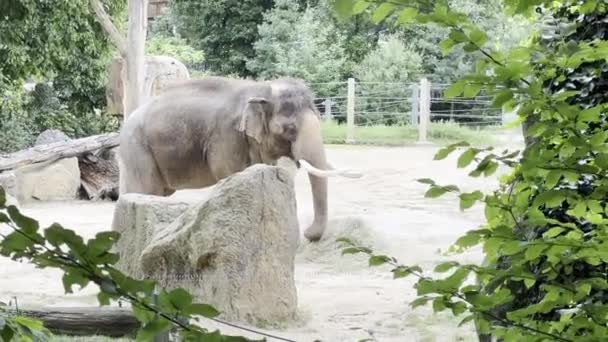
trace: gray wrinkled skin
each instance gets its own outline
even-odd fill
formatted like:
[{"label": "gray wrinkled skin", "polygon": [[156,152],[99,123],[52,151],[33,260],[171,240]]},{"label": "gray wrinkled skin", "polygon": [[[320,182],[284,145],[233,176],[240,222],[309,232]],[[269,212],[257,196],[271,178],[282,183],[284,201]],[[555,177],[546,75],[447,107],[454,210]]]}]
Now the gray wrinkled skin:
[{"label": "gray wrinkled skin", "polygon": [[[164,93],[152,99],[135,110],[124,123],[120,137],[121,177],[121,193],[138,193],[165,196],[171,195],[177,190],[207,187],[254,164],[262,163],[272,165],[282,156],[296,160],[303,159],[319,169],[327,169],[326,158],[320,131],[319,115],[314,105],[312,93],[300,80],[282,79],[264,82],[216,77],[209,77],[204,79],[184,81],[167,88]],[[304,234],[311,241],[320,239],[327,225],[327,179],[309,175],[312,190],[315,213],[314,221]]]}]

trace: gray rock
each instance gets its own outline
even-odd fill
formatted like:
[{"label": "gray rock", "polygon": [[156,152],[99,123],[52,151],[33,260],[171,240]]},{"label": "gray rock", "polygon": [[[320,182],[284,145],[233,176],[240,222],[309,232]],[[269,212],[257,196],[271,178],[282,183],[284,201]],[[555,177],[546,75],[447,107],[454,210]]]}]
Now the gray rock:
[{"label": "gray rock", "polygon": [[59,130],[53,129],[48,129],[44,131],[36,138],[35,145],[41,145],[62,141],[67,141],[72,140],[66,134]]},{"label": "gray rock", "polygon": [[77,157],[72,157],[59,160],[50,164],[34,164],[25,166],[15,170],[16,180],[16,197],[21,202],[29,202],[33,200],[47,201],[60,200],[72,200],[76,198],[80,184],[80,171]]},{"label": "gray rock", "polygon": [[[293,176],[287,168],[257,164],[221,181],[209,192],[208,199],[190,206],[184,211],[185,202],[169,204],[171,200],[150,196],[121,195],[116,210],[112,229],[122,232],[117,249],[123,259],[118,267],[131,275],[149,277],[158,281],[161,286],[167,289],[182,287],[192,293],[196,301],[211,304],[221,312],[224,319],[246,322],[252,324],[263,324],[288,321],[295,318],[297,307],[297,295],[294,277],[295,256],[299,243],[299,230]],[[176,217],[172,223],[166,223]]]},{"label": "gray rock", "polygon": [[4,187],[5,192],[13,197],[17,197],[18,190],[17,189],[17,179],[14,171],[5,171],[1,173],[0,174],[0,186]]}]

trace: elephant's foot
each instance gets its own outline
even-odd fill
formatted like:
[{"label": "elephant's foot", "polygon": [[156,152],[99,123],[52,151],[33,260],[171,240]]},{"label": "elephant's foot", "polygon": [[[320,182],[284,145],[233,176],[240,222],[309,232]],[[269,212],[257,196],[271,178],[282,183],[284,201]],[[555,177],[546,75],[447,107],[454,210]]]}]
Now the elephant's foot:
[{"label": "elephant's foot", "polygon": [[327,224],[326,222],[323,223],[313,222],[304,233],[304,235],[309,241],[314,242],[319,241],[322,237],[326,228]]}]

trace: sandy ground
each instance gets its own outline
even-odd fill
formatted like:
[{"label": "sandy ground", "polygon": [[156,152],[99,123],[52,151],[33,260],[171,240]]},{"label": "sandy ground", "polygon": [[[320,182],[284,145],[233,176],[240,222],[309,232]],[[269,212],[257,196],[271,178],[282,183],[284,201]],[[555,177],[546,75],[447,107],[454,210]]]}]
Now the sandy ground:
[{"label": "sandy ground", "polygon": [[[429,307],[412,309],[408,303],[415,298],[414,278],[393,280],[388,267],[368,268],[366,259],[356,256],[341,256],[338,246],[334,241],[337,236],[348,236],[359,239],[381,252],[398,258],[402,264],[422,266],[429,273],[435,264],[448,257],[439,254],[438,250],[445,250],[462,234],[483,222],[482,206],[478,205],[465,212],[460,212],[455,195],[432,200],[424,198],[425,186],[416,182],[416,178],[430,177],[442,184],[459,184],[463,190],[492,190],[497,184],[496,177],[475,179],[466,176],[468,170],[456,169],[456,154],[444,161],[433,161],[433,156],[439,147],[422,145],[396,148],[341,146],[328,146],[328,157],[335,166],[357,169],[366,175],[360,179],[332,178],[330,182],[330,225],[324,239],[315,245],[303,241],[297,256],[296,273],[300,320],[280,329],[266,331],[297,341],[357,341],[361,339],[376,341],[475,341],[472,324],[457,328],[459,320],[447,315],[435,315]],[[74,305],[95,305],[96,286],[91,286],[70,295],[64,295],[59,271],[40,269],[0,257],[0,301],[7,302],[15,295],[21,305],[69,306]],[[55,202],[23,205],[23,211],[47,225],[57,220],[87,238],[100,231],[110,229],[114,203]],[[301,170],[296,180],[300,224],[303,231],[312,220],[312,198],[306,175]],[[476,263],[482,259],[478,248],[450,258]],[[257,337],[222,326],[208,326],[220,328],[224,333]],[[515,136],[504,136],[508,145],[519,147],[521,142]],[[183,191],[173,196],[197,196],[197,191]]]}]

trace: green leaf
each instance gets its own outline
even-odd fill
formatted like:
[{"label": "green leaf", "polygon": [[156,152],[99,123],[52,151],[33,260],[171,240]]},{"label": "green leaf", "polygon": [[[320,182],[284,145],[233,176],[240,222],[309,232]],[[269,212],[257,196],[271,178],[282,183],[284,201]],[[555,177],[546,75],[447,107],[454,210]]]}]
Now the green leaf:
[{"label": "green leaf", "polygon": [[480,191],[476,191],[472,193],[463,193],[459,195],[460,199],[460,209],[463,210],[471,208],[475,203],[475,202],[483,199],[483,193]]},{"label": "green leaf", "polygon": [[6,204],[6,193],[3,187],[1,185],[0,188],[0,208],[5,208]]},{"label": "green leaf", "polygon": [[452,40],[448,38],[443,40],[439,43],[439,47],[441,52],[444,57],[448,55],[455,45],[456,43]]},{"label": "green leaf", "polygon": [[532,245],[526,249],[525,254],[525,260],[528,261],[536,260],[544,251],[548,247],[545,245],[540,244],[536,245]]},{"label": "green leaf", "polygon": [[53,224],[44,230],[44,235],[46,240],[52,245],[58,247],[64,242],[66,233],[65,229],[58,224],[57,223],[53,223]]},{"label": "green leaf", "polygon": [[172,305],[178,310],[182,310],[190,306],[192,302],[192,297],[186,290],[181,288],[177,288],[168,293],[168,297]]},{"label": "green leaf", "polygon": [[79,285],[81,289],[85,287],[89,282],[89,279],[82,273],[78,270],[73,269],[73,270],[68,271],[63,275],[62,280],[65,292],[68,293],[73,293],[72,286],[75,284]]},{"label": "green leaf", "polygon": [[450,87],[445,90],[444,95],[445,98],[448,99],[456,97],[463,93],[466,82],[463,80],[459,80],[451,85]]},{"label": "green leaf", "polygon": [[581,111],[578,116],[578,121],[581,122],[599,122],[600,120],[600,116],[599,116],[603,108],[603,105],[600,105],[587,109]]},{"label": "green leaf", "polygon": [[447,262],[441,263],[437,265],[434,269],[435,272],[441,273],[446,272],[454,267],[458,266],[460,264],[457,262],[453,261],[449,261]]},{"label": "green leaf", "polygon": [[383,20],[395,9],[395,5],[391,3],[386,2],[379,5],[374,12],[371,19],[373,23],[377,24],[381,22]]},{"label": "green leaf", "polygon": [[440,312],[446,309],[446,306],[445,299],[441,297],[437,297],[439,298],[435,298],[432,305],[434,312]]},{"label": "green leaf", "polygon": [[559,235],[563,232],[565,231],[565,229],[561,227],[553,227],[543,234],[544,237],[547,238],[553,238]]},{"label": "green leaf", "polygon": [[425,197],[428,198],[437,198],[448,192],[443,187],[437,186],[433,186],[425,193]]},{"label": "green leaf", "polygon": [[120,236],[119,232],[111,231],[97,233],[95,238],[88,241],[87,246],[87,254],[93,256],[100,256],[104,254],[109,251],[116,242]]},{"label": "green leaf", "polygon": [[418,15],[418,11],[416,8],[412,8],[408,7],[409,8],[405,8],[401,11],[397,21],[398,24],[402,24],[407,23],[413,20]]},{"label": "green leaf", "polygon": [[192,315],[200,315],[208,318],[212,318],[217,316],[221,313],[212,306],[207,304],[193,303],[195,304],[191,304],[188,308],[184,310],[184,313]]},{"label": "green leaf", "polygon": [[33,331],[36,331],[44,329],[44,326],[42,321],[27,317],[19,316],[13,318],[15,322],[19,324],[28,328]]},{"label": "green leaf", "polygon": [[361,247],[347,247],[349,248],[344,248],[341,253],[342,255],[353,254],[363,253],[370,252],[369,250]]},{"label": "green leaf", "polygon": [[0,247],[2,252],[7,252],[7,253],[24,251],[28,248],[33,246],[34,242],[30,239],[18,232],[14,232],[5,237],[0,243]]},{"label": "green leaf", "polygon": [[465,85],[463,96],[467,98],[472,98],[478,95],[482,87],[482,85],[480,84],[472,83]]},{"label": "green leaf", "polygon": [[336,242],[340,242],[344,243],[348,245],[354,246],[355,245],[351,238],[344,237],[340,237],[336,239]]},{"label": "green leaf", "polygon": [[459,191],[457,187],[453,185],[450,185],[446,186],[433,186],[425,193],[425,197],[428,198],[436,198],[441,196],[449,192],[455,192]]},{"label": "green leaf", "polygon": [[469,37],[463,32],[459,29],[452,29],[449,34],[449,38],[458,43],[468,42],[469,41]]},{"label": "green leaf", "polygon": [[492,103],[492,106],[496,108],[500,108],[508,101],[512,99],[514,95],[512,91],[509,89],[504,89],[500,91],[499,91],[495,97]]},{"label": "green leaf", "polygon": [[533,279],[525,278],[524,280],[524,284],[528,289],[535,285],[536,281],[537,280]]},{"label": "green leaf", "polygon": [[519,253],[522,249],[519,241],[508,241],[503,245],[502,250],[503,254],[506,255],[513,255]]},{"label": "green leaf", "polygon": [[562,176],[562,172],[559,170],[551,170],[547,175],[545,179],[545,184],[546,188],[551,189],[553,189],[558,183]]},{"label": "green leaf", "polygon": [[423,178],[421,179],[417,179],[417,183],[418,182],[423,184],[434,185],[436,184],[434,180],[427,178]]},{"label": "green leaf", "polygon": [[567,210],[567,214],[577,218],[581,218],[586,216],[587,212],[587,206],[586,202],[582,201],[578,201],[573,209]]},{"label": "green leaf", "polygon": [[564,193],[560,190],[549,190],[538,194],[533,203],[534,207],[538,207],[544,204],[548,208],[556,207],[560,205],[564,201],[566,197]]},{"label": "green leaf", "polygon": [[469,37],[472,42],[479,47],[481,47],[487,42],[488,38],[488,36],[482,31],[477,28],[475,28],[469,33]]},{"label": "green leaf", "polygon": [[15,331],[8,325],[7,325],[1,330],[0,331],[0,337],[2,337],[2,341],[7,342],[12,341],[13,338],[15,334]]},{"label": "green leaf", "polygon": [[139,306],[139,305],[135,305],[131,307],[134,315],[138,321],[144,323],[144,324],[150,322],[155,317],[155,313],[145,308]]},{"label": "green leaf", "polygon": [[353,5],[352,0],[334,0],[334,8],[337,13],[341,16],[343,17],[347,17],[351,15]]},{"label": "green leaf", "polygon": [[100,306],[103,306],[110,305],[110,299],[113,298],[106,293],[100,291],[97,295],[98,303],[99,301]]},{"label": "green leaf", "polygon": [[462,153],[457,162],[457,167],[459,168],[463,168],[467,166],[473,161],[475,157],[480,151],[477,149],[473,148],[469,148],[469,149]]},{"label": "green leaf", "polygon": [[463,313],[467,310],[467,307],[465,303],[463,302],[457,302],[453,304],[451,308],[452,308],[452,313],[456,316],[458,316]]},{"label": "green leaf", "polygon": [[475,315],[472,314],[467,316],[463,319],[461,321],[458,325],[460,327],[475,319]]},{"label": "green leaf", "polygon": [[7,211],[10,217],[17,226],[22,229],[25,233],[30,234],[34,233],[38,230],[39,226],[37,221],[21,214],[15,206],[12,205],[7,207]]},{"label": "green leaf", "polygon": [[171,325],[169,321],[163,318],[158,318],[149,322],[142,327],[138,332],[136,337],[136,341],[151,341],[160,334],[170,329]]},{"label": "green leaf", "polygon": [[390,261],[391,260],[388,256],[380,255],[375,255],[370,257],[368,262],[369,264],[369,266],[377,266],[382,265]]},{"label": "green leaf", "polygon": [[431,300],[431,298],[424,296],[426,297],[420,297],[411,302],[410,305],[413,308],[426,305],[429,300]]},{"label": "green leaf", "polygon": [[369,6],[370,4],[371,3],[365,0],[358,0],[354,5],[352,9],[352,14],[356,15],[361,13],[367,9]]},{"label": "green leaf", "polygon": [[481,234],[477,233],[470,232],[465,235],[458,238],[454,245],[456,245],[462,248],[469,248],[479,243],[481,239]]}]

